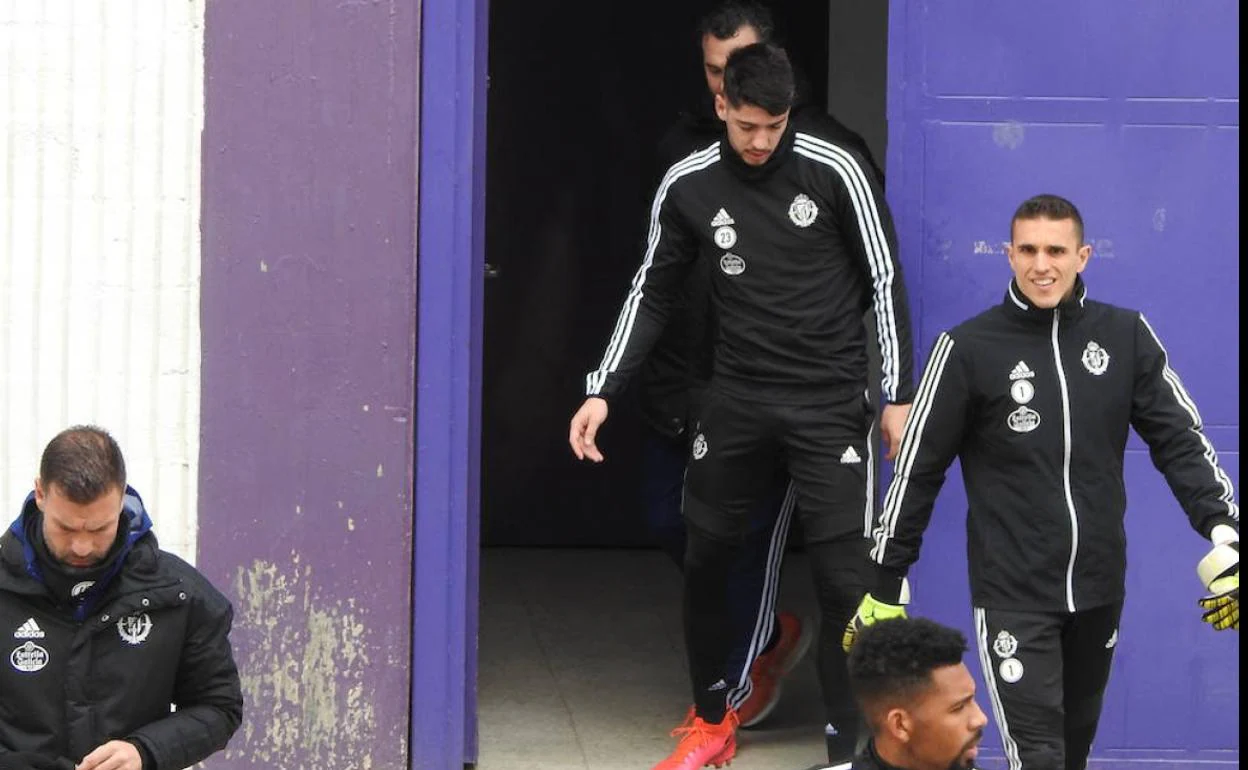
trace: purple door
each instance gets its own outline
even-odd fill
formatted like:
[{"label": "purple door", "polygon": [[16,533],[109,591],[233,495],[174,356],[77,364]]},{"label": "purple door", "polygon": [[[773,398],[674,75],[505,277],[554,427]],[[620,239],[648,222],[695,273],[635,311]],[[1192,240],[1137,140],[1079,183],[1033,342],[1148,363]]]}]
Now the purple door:
[{"label": "purple door", "polygon": [[415,502],[413,573],[411,764],[412,770],[450,770],[476,761],[476,682],[481,319],[483,260],[486,25],[487,0],[426,1],[422,3],[421,92],[417,272],[418,277]]},{"label": "purple door", "polygon": [[[936,334],[1000,300],[1010,276],[1002,245],[1014,207],[1029,195],[1048,191],[1069,197],[1081,207],[1095,254],[1085,274],[1092,297],[1143,310],[1167,346],[1172,363],[1201,410],[1208,436],[1233,480],[1238,482],[1238,4],[1232,0],[1119,4],[1065,0],[1044,4],[995,3],[984,0],[946,0],[942,2],[895,2],[891,5],[889,76],[889,195],[896,214],[923,361]],[[1114,668],[1093,755],[1096,768],[1124,766],[1127,760],[1149,760],[1151,767],[1189,766],[1193,760],[1238,765],[1238,634],[1216,634],[1198,621],[1196,563],[1208,546],[1190,527],[1138,438],[1132,435],[1126,460],[1129,554],[1128,596]],[[914,578],[916,611],[971,631],[965,564],[965,499],[956,467],[940,499]],[[1004,766],[994,731],[985,767]]]}]

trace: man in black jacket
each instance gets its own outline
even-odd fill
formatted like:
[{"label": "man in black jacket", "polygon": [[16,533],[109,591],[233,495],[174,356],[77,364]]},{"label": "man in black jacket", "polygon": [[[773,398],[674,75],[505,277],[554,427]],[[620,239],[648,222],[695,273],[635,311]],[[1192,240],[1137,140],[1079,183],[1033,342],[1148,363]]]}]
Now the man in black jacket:
[{"label": "man in black jacket", "polygon": [[[708,262],[694,265],[672,304],[671,319],[639,371],[641,412],[646,426],[643,436],[643,494],[648,526],[663,550],[683,570],[686,547],[685,523],[682,514],[682,490],[690,452],[691,430],[705,395],[710,373],[712,314],[710,303],[710,270]],[[793,497],[787,494],[788,477],[778,472],[770,493],[763,497],[746,530],[738,559],[727,579],[728,605],[736,617],[734,627],[745,631],[734,643],[727,667],[742,728],[756,726],[769,715],[779,701],[782,678],[798,664],[814,638],[812,624],[789,611],[776,611],[776,593],[792,517]],[[700,20],[697,29],[707,90],[693,110],[681,114],[661,139],[658,151],[661,169],[652,182],[656,187],[667,169],[685,157],[715,142],[723,132],[723,123],[714,112],[713,97],[722,90],[724,69],[729,55],[740,47],[773,39],[774,22],[768,9],[756,3],[730,0],[715,7]]]},{"label": "man in black jacket", "polygon": [[11,635],[13,647],[0,671],[0,770],[182,770],[224,747],[241,722],[243,698],[229,639],[232,611],[229,601],[192,567],[158,547],[150,519],[137,493],[127,485],[123,455],[114,439],[98,427],[79,426],[61,432],[45,447],[34,489],[18,517],[0,539],[0,633]]},{"label": "man in black jacket", "polygon": [[593,440],[607,416],[609,400],[618,395],[664,329],[672,297],[697,259],[712,260],[712,298],[717,319],[712,380],[692,444],[683,502],[689,540],[685,563],[685,619],[696,716],[674,754],[658,768],[684,769],[725,762],[734,755],[736,716],[726,663],[730,641],[738,638],[723,590],[751,514],[773,483],[779,462],[791,478],[816,584],[823,629],[818,661],[829,726],[829,759],[852,757],[858,716],[847,691],[844,655],[837,638],[864,592],[866,537],[872,518],[865,312],[873,304],[883,359],[884,412],[880,426],[891,451],[897,445],[912,391],[909,317],[891,221],[877,179],[865,170],[863,157],[789,119],[795,86],[786,54],[772,45],[756,44],[736,50],[727,62],[724,91],[715,101],[727,129],[722,139],[672,166],[656,194],[648,249],[599,369],[587,376],[587,399],[570,423],[569,441],[578,458],[603,459]]},{"label": "man in black jacket", "polygon": [[[962,659],[968,644],[961,632],[922,618],[899,618],[878,623],[865,630],[849,654],[849,677],[856,700],[870,727],[871,737],[862,753],[852,763],[853,770],[972,770],[987,721],[975,698],[976,685]],[[825,770],[847,770],[847,764]]]},{"label": "man in black jacket", "polygon": [[879,576],[847,630],[845,644],[851,644],[855,628],[874,619],[903,614],[897,602],[900,583],[913,563],[948,467],[959,456],[968,498],[969,572],[981,663],[1011,764],[1037,770],[1083,769],[1096,729],[1114,652],[1125,591],[1126,572],[1124,453],[1130,427],[1140,435],[1195,530],[1216,545],[1199,569],[1211,594],[1201,601],[1214,628],[1238,627],[1238,510],[1232,486],[1202,428],[1201,418],[1153,329],[1141,313],[1090,300],[1080,275],[1091,256],[1078,209],[1060,196],[1039,195],[1024,202],[1012,217],[1009,260],[1014,276],[1003,303],[937,337],[903,438],[901,454],[874,535],[873,557]]}]

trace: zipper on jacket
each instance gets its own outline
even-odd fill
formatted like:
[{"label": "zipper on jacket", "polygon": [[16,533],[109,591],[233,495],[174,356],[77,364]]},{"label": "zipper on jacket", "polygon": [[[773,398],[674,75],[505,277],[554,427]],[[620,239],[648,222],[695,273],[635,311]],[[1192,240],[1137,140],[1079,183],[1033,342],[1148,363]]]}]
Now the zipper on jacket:
[{"label": "zipper on jacket", "polygon": [[1063,467],[1063,486],[1071,524],[1071,550],[1066,573],[1065,587],[1068,610],[1073,613],[1076,609],[1073,592],[1073,577],[1079,537],[1079,526],[1073,496],[1070,473],[1072,449],[1070,404],[1067,383],[1062,363],[1058,339],[1060,308],[1055,308],[1052,329],[1052,344],[1057,372],[1059,380],[1063,407],[1063,434],[1064,444]]}]

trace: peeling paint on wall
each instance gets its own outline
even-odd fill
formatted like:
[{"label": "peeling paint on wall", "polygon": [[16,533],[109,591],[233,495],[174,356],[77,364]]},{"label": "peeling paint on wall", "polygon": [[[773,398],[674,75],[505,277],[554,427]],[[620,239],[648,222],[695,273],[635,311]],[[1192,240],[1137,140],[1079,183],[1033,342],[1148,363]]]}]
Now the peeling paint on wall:
[{"label": "peeling paint on wall", "polygon": [[299,553],[292,551],[289,564],[281,565],[259,560],[237,569],[234,585],[236,604],[235,647],[247,710],[242,728],[225,754],[226,760],[245,758],[276,770],[302,770],[311,756],[319,766],[339,770],[375,770],[373,754],[380,740],[399,741],[401,736],[379,736],[373,705],[365,689],[371,661],[385,657],[374,649],[367,617],[354,598],[329,598],[318,586],[312,566],[301,565]]}]

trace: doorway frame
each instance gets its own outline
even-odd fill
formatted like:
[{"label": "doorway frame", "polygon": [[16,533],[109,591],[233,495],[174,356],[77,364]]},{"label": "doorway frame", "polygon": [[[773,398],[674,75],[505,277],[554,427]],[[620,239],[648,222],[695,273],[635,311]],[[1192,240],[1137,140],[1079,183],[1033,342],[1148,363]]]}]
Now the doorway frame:
[{"label": "doorway frame", "polygon": [[477,760],[476,682],[477,672],[480,414],[485,187],[485,130],[488,0],[425,0],[421,3],[419,128],[416,271],[418,284],[415,333],[417,345],[414,493],[411,712],[409,766],[415,770],[454,770]]}]

